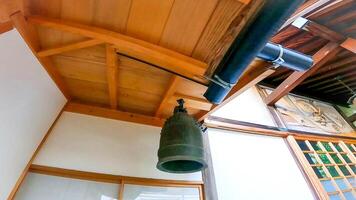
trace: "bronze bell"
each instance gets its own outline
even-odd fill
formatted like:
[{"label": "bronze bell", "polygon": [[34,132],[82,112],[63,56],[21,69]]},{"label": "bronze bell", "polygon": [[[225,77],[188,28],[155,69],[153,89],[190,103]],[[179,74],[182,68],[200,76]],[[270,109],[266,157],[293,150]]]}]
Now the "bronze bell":
[{"label": "bronze bell", "polygon": [[196,172],[201,170],[207,166],[205,161],[203,141],[201,128],[194,118],[189,115],[183,105],[184,103],[183,98],[177,101],[179,105],[175,107],[173,116],[167,119],[161,131],[160,146],[159,145],[158,156],[159,160],[157,164],[157,167],[159,170],[171,173],[189,173]]}]

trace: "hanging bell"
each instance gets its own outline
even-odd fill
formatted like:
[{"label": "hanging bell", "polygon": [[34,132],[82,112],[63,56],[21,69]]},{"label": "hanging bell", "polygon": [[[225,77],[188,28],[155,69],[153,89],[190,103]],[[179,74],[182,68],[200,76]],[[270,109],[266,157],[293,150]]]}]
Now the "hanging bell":
[{"label": "hanging bell", "polygon": [[202,135],[202,131],[199,125],[193,117],[189,116],[186,110],[183,105],[184,103],[183,99],[180,99],[177,101],[179,105],[175,107],[173,116],[167,119],[161,131],[160,145],[158,152],[158,160],[157,167],[159,170],[171,173],[189,173],[196,172],[201,170],[207,166],[205,161],[204,152],[203,140]]}]

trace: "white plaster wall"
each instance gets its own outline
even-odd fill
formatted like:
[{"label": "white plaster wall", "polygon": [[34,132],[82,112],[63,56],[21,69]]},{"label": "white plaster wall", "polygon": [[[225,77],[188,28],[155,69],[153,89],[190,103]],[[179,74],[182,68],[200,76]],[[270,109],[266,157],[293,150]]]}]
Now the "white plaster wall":
[{"label": "white plaster wall", "polygon": [[34,152],[66,101],[64,97],[52,81],[46,72],[36,59],[30,50],[26,45],[17,31],[13,30],[0,35],[0,138],[0,199],[3,200],[7,198],[15,184]]},{"label": "white plaster wall", "polygon": [[140,177],[164,179],[189,180],[201,180],[201,173],[197,173],[182,175],[171,174],[162,172],[156,169],[157,157],[157,151],[159,146],[160,128],[156,127],[91,116],[68,112],[64,112],[54,128],[50,136],[35,160],[34,164],[70,169],[111,174]]},{"label": "white plaster wall", "polygon": [[305,180],[285,142],[284,139],[275,137],[247,134],[215,129],[208,129],[208,135],[210,146],[213,166],[218,197],[218,200],[235,200],[239,199],[248,200],[260,200],[264,199],[283,200],[310,200],[314,199],[312,192],[309,188]]},{"label": "white plaster wall", "polygon": [[252,87],[247,90],[225,105],[213,113],[212,112],[212,116],[220,117],[230,119],[246,122],[271,126],[276,126],[270,113],[262,99],[256,87]]}]

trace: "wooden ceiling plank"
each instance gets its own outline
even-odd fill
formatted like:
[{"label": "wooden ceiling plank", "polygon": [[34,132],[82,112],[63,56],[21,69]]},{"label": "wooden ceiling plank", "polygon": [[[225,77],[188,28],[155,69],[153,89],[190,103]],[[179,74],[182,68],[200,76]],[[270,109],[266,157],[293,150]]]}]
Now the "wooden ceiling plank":
[{"label": "wooden ceiling plank", "polygon": [[202,111],[195,116],[198,121],[201,121],[208,117],[209,115],[226,104],[251,87],[255,85],[261,81],[275,72],[275,70],[273,69],[268,68],[270,64],[265,62],[261,60],[254,60],[250,65],[249,67],[244,73],[237,83],[232,89],[221,104],[217,105],[213,105],[212,107],[213,108],[208,111]]},{"label": "wooden ceiling plank", "polygon": [[117,86],[118,80],[118,63],[119,61],[116,52],[115,48],[109,45],[107,45],[106,48],[106,53],[107,73],[108,91],[109,93],[110,105],[112,109],[117,109],[118,103],[118,97],[117,99],[118,93],[117,88],[119,87]]},{"label": "wooden ceiling plank", "polygon": [[151,1],[143,0],[132,0],[132,2],[129,16],[126,29],[126,34],[130,36],[150,42],[156,44],[159,42],[167,21],[174,2],[174,0],[149,0]]},{"label": "wooden ceiling plank", "polygon": [[351,38],[347,38],[344,42],[340,44],[340,46],[354,53],[355,55],[356,53],[356,39]]},{"label": "wooden ceiling plank", "polygon": [[96,116],[106,118],[124,121],[136,123],[149,125],[153,126],[162,127],[164,123],[164,119],[159,118],[145,115],[137,114],[110,109],[96,106],[86,105],[78,103],[70,102],[66,105],[66,106],[64,110],[70,112]]},{"label": "wooden ceiling plank", "polygon": [[115,47],[119,52],[159,66],[165,69],[198,81],[205,82],[201,77],[203,76],[206,69],[206,63],[197,60],[190,57],[148,42],[134,38],[108,30],[92,26],[70,22],[64,20],[47,18],[38,16],[31,16],[27,18],[31,23],[73,33],[96,39],[101,40],[107,43],[115,45]]},{"label": "wooden ceiling plank", "polygon": [[177,86],[180,80],[180,77],[173,75],[170,82],[168,87],[155,113],[156,118],[157,117],[161,116],[162,112],[166,105],[169,101],[171,97],[175,92]]},{"label": "wooden ceiling plank", "polygon": [[88,39],[90,40],[80,41],[82,42],[77,42],[70,44],[52,48],[39,51],[37,54],[40,57],[45,57],[54,55],[66,52],[75,50],[89,47],[101,44],[105,43],[104,42],[100,40],[92,39]]},{"label": "wooden ceiling plank", "polygon": [[20,34],[29,47],[33,53],[38,59],[47,72],[60,90],[63,94],[68,100],[71,98],[67,87],[60,74],[54,66],[54,65],[51,59],[47,57],[43,58],[39,57],[37,53],[40,49],[40,45],[39,40],[34,28],[27,22],[25,18],[21,12],[17,12],[10,16],[10,18],[14,26]]},{"label": "wooden ceiling plank", "polygon": [[315,54],[313,56],[314,63],[310,69],[306,71],[297,72],[294,72],[285,80],[270,94],[265,98],[265,103],[270,106],[273,105],[280,99],[291,91],[303,81],[312,74],[316,71],[330,59],[334,56],[341,50],[338,43],[330,42],[327,44]]}]

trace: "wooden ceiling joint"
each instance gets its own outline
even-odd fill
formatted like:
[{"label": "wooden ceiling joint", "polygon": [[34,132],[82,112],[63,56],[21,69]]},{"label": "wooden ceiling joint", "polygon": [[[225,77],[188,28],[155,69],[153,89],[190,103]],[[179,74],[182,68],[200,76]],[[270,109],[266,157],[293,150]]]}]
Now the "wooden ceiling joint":
[{"label": "wooden ceiling joint", "polygon": [[66,52],[75,50],[89,47],[101,44],[105,43],[104,42],[100,40],[92,39],[88,39],[88,40],[77,42],[74,43],[61,46],[47,49],[41,50],[36,54],[40,57],[44,57],[51,56]]},{"label": "wooden ceiling joint", "polygon": [[166,70],[200,82],[205,83],[206,81],[203,77],[207,67],[206,63],[200,61],[172,50],[135,38],[102,28],[71,22],[65,20],[49,18],[38,16],[29,16],[28,21],[34,24],[80,35],[94,39],[100,40],[106,43],[114,45],[119,53],[156,65]]},{"label": "wooden ceiling joint", "polygon": [[106,57],[107,71],[107,75],[108,89],[109,93],[110,107],[113,109],[117,109],[118,103],[118,97],[117,99],[118,93],[118,85],[117,87],[118,79],[118,74],[119,60],[114,47],[110,45],[106,45]]},{"label": "wooden ceiling joint", "polygon": [[7,21],[9,22],[0,23],[0,34],[7,32],[13,29],[13,25],[12,25],[11,21]]},{"label": "wooden ceiling joint", "polygon": [[70,94],[66,85],[57,69],[54,66],[54,64],[50,58],[46,57],[38,57],[37,52],[41,49],[40,44],[38,36],[33,26],[27,22],[23,14],[19,11],[10,16],[10,18],[14,26],[20,34],[29,47],[33,53],[37,58],[60,90],[63,94],[68,100],[71,98]]},{"label": "wooden ceiling joint", "polygon": [[168,104],[171,97],[175,92],[178,84],[179,84],[181,78],[177,76],[173,75],[171,79],[169,85],[168,83],[168,88],[166,89],[165,94],[164,94],[162,99],[155,113],[155,116],[158,117],[161,115],[163,110],[167,104]]}]

